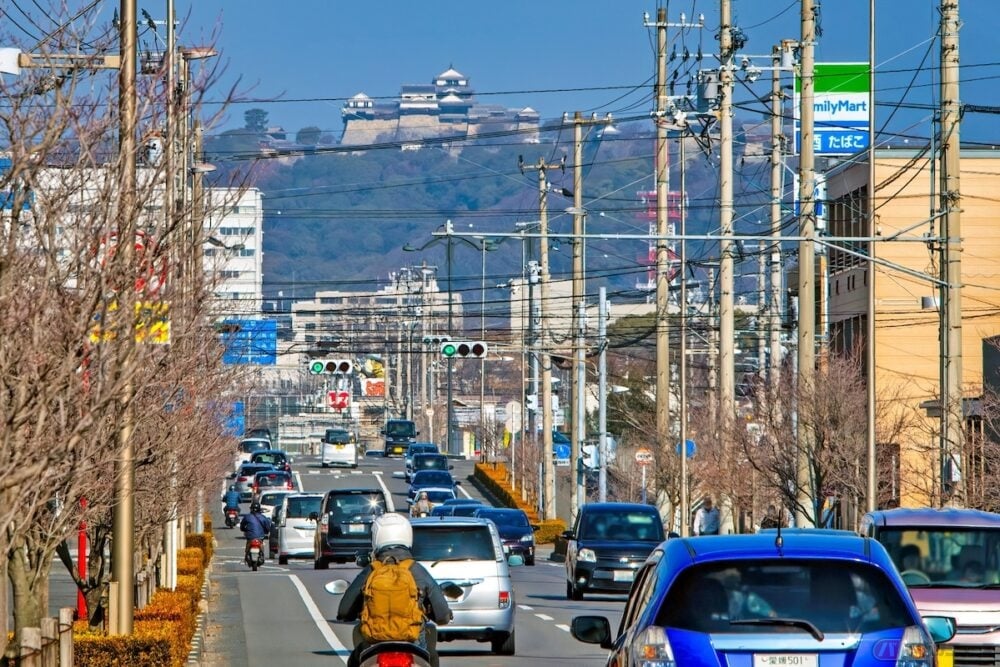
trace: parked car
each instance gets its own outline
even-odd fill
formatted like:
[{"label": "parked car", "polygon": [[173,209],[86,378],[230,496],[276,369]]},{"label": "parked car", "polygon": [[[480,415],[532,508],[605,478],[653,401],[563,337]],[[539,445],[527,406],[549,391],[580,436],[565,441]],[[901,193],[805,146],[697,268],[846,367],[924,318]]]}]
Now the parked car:
[{"label": "parked car", "polygon": [[865,514],[859,527],[859,533],[876,539],[889,552],[920,613],[953,617],[956,622],[956,634],[948,645],[954,649],[954,665],[966,665],[1000,661],[1000,514],[970,509],[924,509],[883,510]]},{"label": "parked car", "polygon": [[312,516],[320,511],[324,495],[315,493],[291,493],[283,496],[280,505],[276,508],[270,542],[270,553],[273,557],[276,553],[279,564],[285,565],[290,558],[314,558],[314,541],[317,522]]},{"label": "parked car", "polygon": [[252,486],[252,494],[259,498],[265,490],[295,490],[294,481],[290,473],[284,471],[271,469],[259,471],[255,474]]},{"label": "parked car", "polygon": [[389,419],[381,431],[385,438],[385,442],[383,452],[383,456],[387,457],[392,456],[404,456],[407,448],[414,440],[419,433],[416,428],[415,422],[403,419]]},{"label": "parked car", "polygon": [[887,665],[934,667],[936,644],[948,640],[955,632],[951,618],[920,616],[888,554],[876,541],[849,534],[795,530],[754,534],[671,539],[656,548],[638,571],[616,632],[604,616],[578,616],[572,620],[571,633],[577,639],[610,650],[606,665],[668,665],[679,664],[765,666],[770,665],[883,667]]},{"label": "parked car", "polygon": [[576,600],[582,599],[585,592],[628,593],[636,572],[656,546],[665,539],[662,523],[656,508],[648,505],[627,503],[589,503],[580,508],[573,529],[564,532],[563,537],[567,540],[566,571],[566,598]]},{"label": "parked car", "polygon": [[253,494],[253,485],[256,473],[263,471],[274,471],[273,465],[265,463],[244,463],[240,465],[235,474],[235,483],[237,490],[240,494],[241,502],[246,502],[250,500]]},{"label": "parked car", "polygon": [[[463,588],[462,598],[448,601],[453,614],[452,622],[438,628],[438,641],[468,640],[489,641],[493,654],[512,655],[516,652],[514,588],[510,576],[509,567],[496,526],[490,522],[482,519],[459,517],[413,519],[413,555],[439,583],[452,582]],[[520,562],[519,557],[512,557],[511,564]]]},{"label": "parked car", "polygon": [[449,488],[454,490],[456,483],[449,472],[437,470],[423,470],[412,475],[408,493],[408,501],[413,503],[416,493],[423,489],[432,487],[439,488]]},{"label": "parked car", "polygon": [[525,565],[533,566],[535,562],[535,537],[534,532],[538,530],[539,526],[530,524],[527,514],[522,510],[518,509],[463,505],[456,505],[455,510],[455,515],[459,515],[458,510],[472,509],[473,516],[490,520],[496,525],[503,543],[509,554],[517,554],[523,556]]},{"label": "parked car", "polygon": [[407,481],[411,480],[413,474],[422,470],[433,470],[450,471],[454,467],[446,455],[437,453],[418,453],[412,456],[411,462],[406,466],[405,477]]},{"label": "parked car", "polygon": [[326,492],[316,518],[318,525],[314,535],[314,569],[327,569],[330,562],[344,563],[354,561],[359,551],[371,550],[371,522],[384,512],[394,511],[391,497],[380,488],[356,488],[352,489],[334,489]]},{"label": "parked car", "polygon": [[290,473],[292,459],[286,452],[278,450],[260,450],[253,453],[249,462],[256,463],[270,463],[278,470],[283,470]]},{"label": "parked car", "polygon": [[408,446],[404,456],[404,467],[405,477],[408,482],[412,469],[413,459],[416,454],[438,454],[439,452],[437,445],[430,443],[413,443]]},{"label": "parked car", "polygon": [[271,449],[271,440],[262,438],[245,438],[239,442],[235,462],[236,469],[243,463],[249,462],[253,453],[258,451]]}]

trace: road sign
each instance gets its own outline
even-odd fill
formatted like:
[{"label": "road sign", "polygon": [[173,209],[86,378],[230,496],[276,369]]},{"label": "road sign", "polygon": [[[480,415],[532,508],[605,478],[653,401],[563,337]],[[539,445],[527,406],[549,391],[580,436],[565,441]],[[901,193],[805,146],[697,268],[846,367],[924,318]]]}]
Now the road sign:
[{"label": "road sign", "polygon": [[653,463],[654,459],[653,453],[648,448],[641,448],[635,451],[635,462],[641,466],[645,466]]},{"label": "road sign", "polygon": [[[685,452],[686,458],[691,458],[695,455],[696,451],[696,445],[693,440],[687,439],[685,442]],[[681,446],[679,442],[675,448],[676,453],[679,454],[681,453]]]},{"label": "road sign", "polygon": [[329,404],[331,408],[340,410],[349,408],[350,404],[350,392],[343,390],[328,391]]}]

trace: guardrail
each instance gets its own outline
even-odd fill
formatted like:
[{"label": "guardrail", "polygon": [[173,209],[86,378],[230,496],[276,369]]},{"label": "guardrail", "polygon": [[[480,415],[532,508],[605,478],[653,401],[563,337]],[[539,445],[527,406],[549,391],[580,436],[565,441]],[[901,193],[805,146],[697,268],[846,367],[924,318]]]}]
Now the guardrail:
[{"label": "guardrail", "polygon": [[72,629],[75,611],[69,607],[64,607],[59,610],[59,616],[42,618],[40,627],[28,627],[22,629],[20,643],[10,643],[3,657],[3,664],[12,667],[69,667],[73,665],[73,636]]}]

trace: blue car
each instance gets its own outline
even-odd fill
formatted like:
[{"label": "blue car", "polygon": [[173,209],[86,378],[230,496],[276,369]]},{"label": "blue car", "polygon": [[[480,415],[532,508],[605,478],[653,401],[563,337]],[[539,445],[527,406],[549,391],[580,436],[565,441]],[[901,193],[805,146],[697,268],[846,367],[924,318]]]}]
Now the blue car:
[{"label": "blue car", "polygon": [[637,573],[616,635],[605,616],[577,616],[570,629],[577,640],[598,645],[611,651],[607,664],[623,667],[681,667],[685,665],[759,667],[775,665],[878,667],[935,667],[936,644],[949,640],[954,634],[954,619],[942,617],[920,617],[886,550],[876,540],[830,531],[787,530],[759,534],[668,539],[656,548]]}]

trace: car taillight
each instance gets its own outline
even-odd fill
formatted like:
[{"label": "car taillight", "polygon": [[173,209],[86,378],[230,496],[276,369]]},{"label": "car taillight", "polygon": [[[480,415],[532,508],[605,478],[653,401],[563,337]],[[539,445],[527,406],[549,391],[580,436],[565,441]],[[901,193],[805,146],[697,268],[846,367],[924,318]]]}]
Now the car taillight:
[{"label": "car taillight", "polygon": [[639,667],[677,667],[672,650],[664,628],[656,626],[649,626],[636,636],[632,643],[633,655],[635,659],[635,664]]},{"label": "car taillight", "polygon": [[319,524],[320,522],[320,524],[324,529],[328,527],[329,521],[329,516],[326,512],[321,516]]},{"label": "car taillight", "polygon": [[404,652],[386,652],[377,655],[377,663],[378,667],[411,667],[414,663],[412,654]]},{"label": "car taillight", "polygon": [[287,489],[292,490],[294,489],[293,485],[291,481],[289,481],[286,486]]},{"label": "car taillight", "polygon": [[237,481],[240,482],[246,482],[248,478],[246,477],[239,477]]},{"label": "car taillight", "polygon": [[509,591],[500,591],[498,598],[498,607],[502,609],[509,608],[511,601],[511,596]]},{"label": "car taillight", "polygon": [[910,626],[905,629],[901,640],[898,646],[898,651],[896,663],[896,667],[931,667],[935,664],[935,647],[933,643],[920,626]]}]

